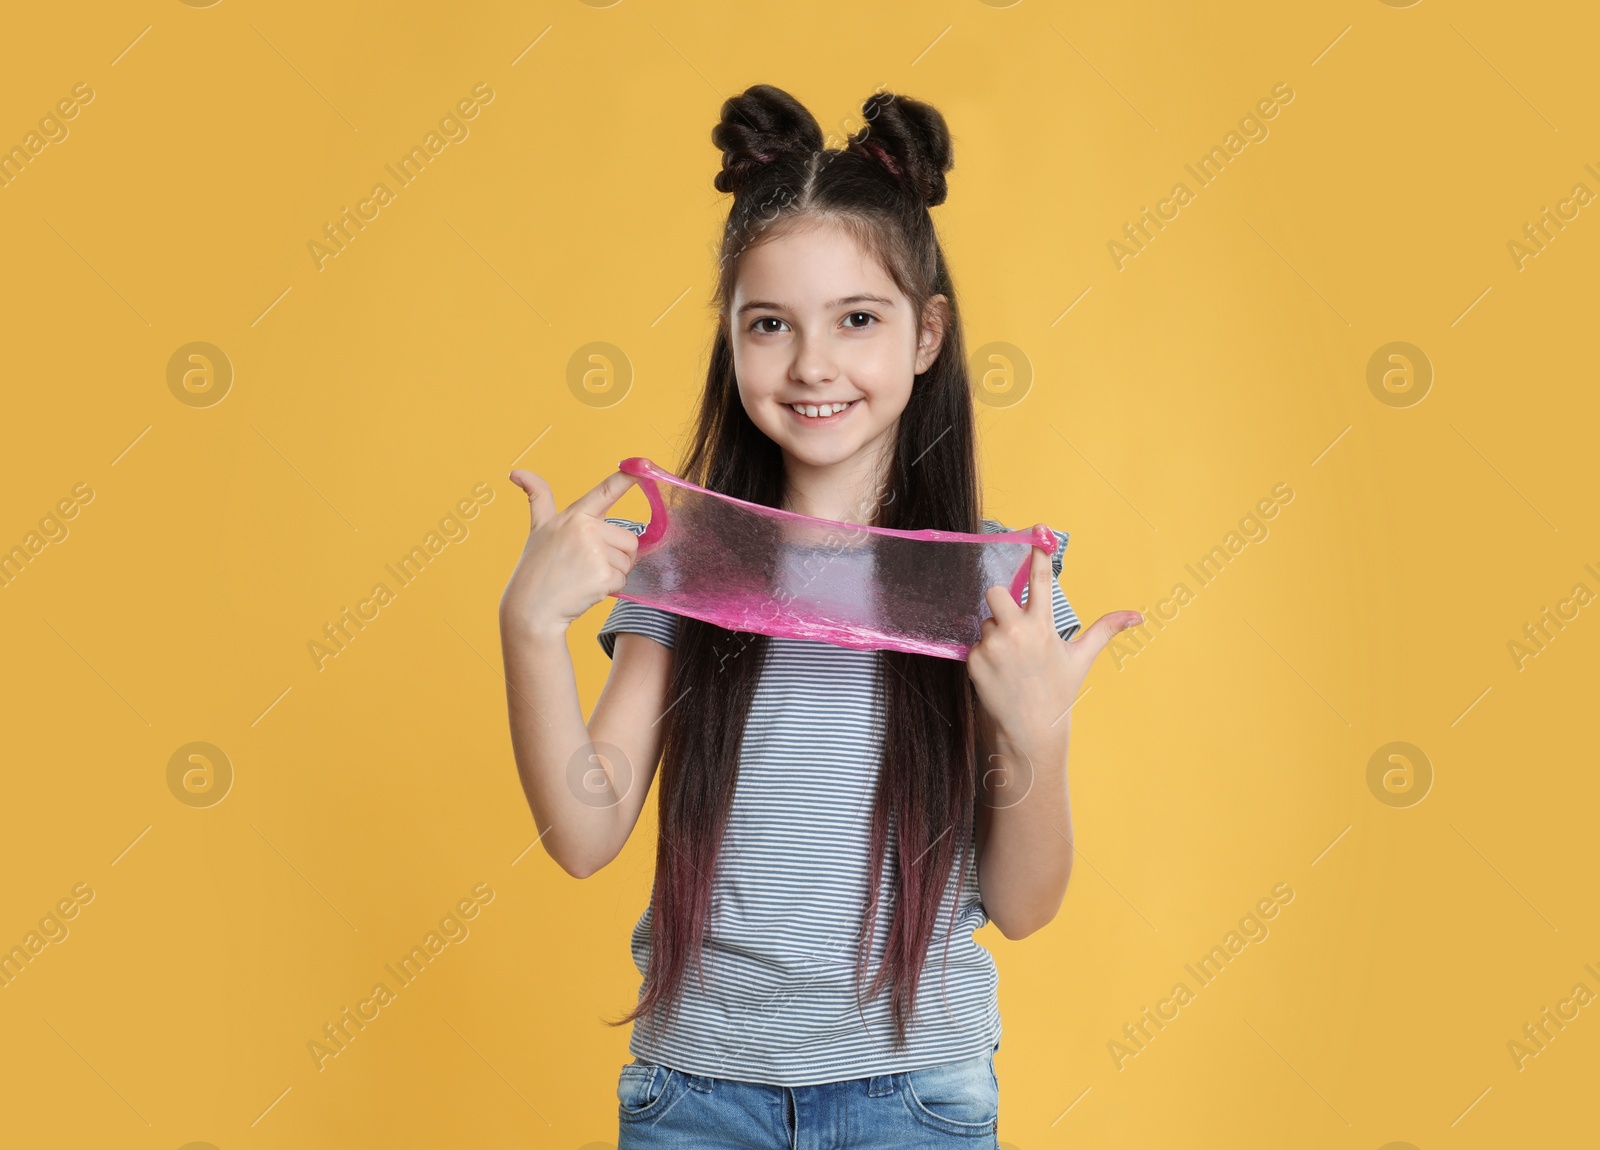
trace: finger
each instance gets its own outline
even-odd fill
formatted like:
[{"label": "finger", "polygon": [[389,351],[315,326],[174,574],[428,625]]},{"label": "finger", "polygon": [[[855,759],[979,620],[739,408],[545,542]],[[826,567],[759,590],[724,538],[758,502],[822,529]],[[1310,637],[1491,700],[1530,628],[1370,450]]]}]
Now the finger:
[{"label": "finger", "polygon": [[1030,549],[1031,560],[1029,573],[1027,610],[1033,614],[1051,615],[1053,610],[1052,595],[1050,585],[1053,578],[1051,556],[1037,545]]},{"label": "finger", "polygon": [[613,504],[637,481],[637,477],[621,471],[610,474],[596,486],[573,502],[568,509],[597,517],[603,517]]},{"label": "finger", "polygon": [[555,501],[549,484],[541,477],[527,470],[517,469],[511,472],[509,478],[520,488],[528,494],[530,509],[530,531],[537,528],[554,517],[557,511]]},{"label": "finger", "polygon": [[1115,635],[1126,628],[1143,622],[1143,616],[1137,611],[1116,611],[1102,616],[1089,627],[1081,630],[1069,642],[1087,649],[1091,659],[1097,656],[1110,642]]},{"label": "finger", "polygon": [[609,565],[626,576],[630,574],[636,562],[637,557],[638,539],[631,530],[612,524],[602,522],[601,540],[605,545],[603,549],[603,557]]},{"label": "finger", "polygon": [[1009,588],[998,584],[988,588],[985,593],[985,599],[988,604],[994,620],[998,623],[1004,623],[1024,616],[1024,610],[1012,597]]},{"label": "finger", "polygon": [[625,561],[630,567],[637,555],[639,538],[632,530],[615,524],[602,522],[601,538],[613,549],[613,553],[619,561]]}]

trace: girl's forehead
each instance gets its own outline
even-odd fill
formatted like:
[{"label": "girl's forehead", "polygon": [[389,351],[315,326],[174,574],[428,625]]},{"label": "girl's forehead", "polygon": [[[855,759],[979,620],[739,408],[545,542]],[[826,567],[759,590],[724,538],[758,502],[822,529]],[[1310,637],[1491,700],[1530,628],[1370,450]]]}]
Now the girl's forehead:
[{"label": "girl's forehead", "polygon": [[739,263],[733,295],[736,310],[752,300],[790,307],[822,307],[859,294],[875,295],[895,302],[903,296],[873,252],[861,245],[849,230],[825,221],[790,228],[764,239],[745,252]]}]

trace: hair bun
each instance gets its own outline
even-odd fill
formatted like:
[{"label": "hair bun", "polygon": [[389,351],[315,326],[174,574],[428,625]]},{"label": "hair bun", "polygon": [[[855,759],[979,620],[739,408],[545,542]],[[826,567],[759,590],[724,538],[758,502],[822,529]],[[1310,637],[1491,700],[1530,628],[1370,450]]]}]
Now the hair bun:
[{"label": "hair bun", "polygon": [[713,180],[718,191],[738,194],[749,182],[755,172],[783,156],[808,155],[823,149],[823,137],[820,127],[811,113],[788,93],[771,85],[757,84],[723,102],[720,122],[712,129],[711,142],[723,152],[722,169]]},{"label": "hair bun", "polygon": [[944,173],[953,167],[952,143],[946,120],[936,108],[920,101],[890,92],[878,92],[867,99],[863,106],[864,127],[849,141],[848,147],[873,159],[893,175],[911,195],[930,208],[944,202],[948,189]]}]

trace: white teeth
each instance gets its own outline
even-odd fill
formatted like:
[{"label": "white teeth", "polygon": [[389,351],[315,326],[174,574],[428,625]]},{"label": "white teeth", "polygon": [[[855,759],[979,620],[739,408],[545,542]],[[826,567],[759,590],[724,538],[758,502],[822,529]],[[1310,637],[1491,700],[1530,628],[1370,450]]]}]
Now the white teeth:
[{"label": "white teeth", "polygon": [[803,404],[791,404],[792,409],[801,414],[811,417],[824,416],[834,414],[850,406],[848,403],[835,403],[823,405]]}]

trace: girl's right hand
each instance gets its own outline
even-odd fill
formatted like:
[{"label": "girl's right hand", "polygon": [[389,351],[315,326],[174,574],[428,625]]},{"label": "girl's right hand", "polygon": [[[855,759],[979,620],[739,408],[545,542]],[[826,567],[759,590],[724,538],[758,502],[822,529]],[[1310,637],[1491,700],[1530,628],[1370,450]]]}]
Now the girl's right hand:
[{"label": "girl's right hand", "polygon": [[559,512],[548,483],[536,474],[520,469],[512,471],[509,478],[528,494],[531,520],[528,540],[501,598],[500,625],[504,634],[535,637],[562,637],[573,621],[607,596],[621,590],[637,556],[638,537],[629,529],[605,522],[604,514],[636,481],[637,477],[618,471]]}]

